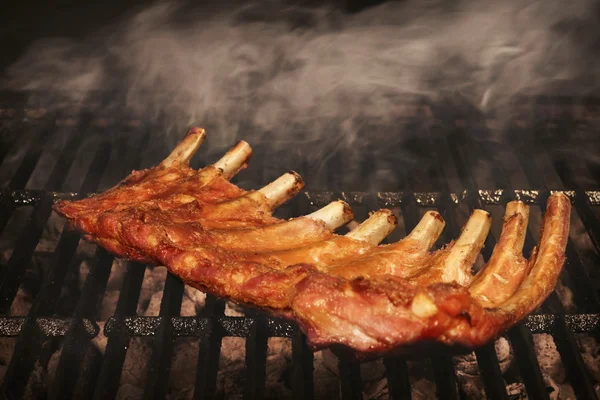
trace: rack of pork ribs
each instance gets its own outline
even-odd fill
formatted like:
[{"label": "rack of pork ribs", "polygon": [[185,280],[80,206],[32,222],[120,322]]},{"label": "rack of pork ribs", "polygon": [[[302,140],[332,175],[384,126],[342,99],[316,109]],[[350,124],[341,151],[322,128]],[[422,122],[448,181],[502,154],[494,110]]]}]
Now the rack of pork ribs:
[{"label": "rack of pork ribs", "polygon": [[552,194],[547,200],[539,243],[527,261],[522,254],[529,216],[529,207],[518,200],[507,204],[500,237],[487,264],[475,276],[470,271],[491,228],[491,215],[482,210],[474,210],[457,239],[439,250],[430,251],[446,224],[436,211],[428,211],[409,235],[394,244],[378,245],[398,224],[392,212],[385,209],[372,212],[368,218],[345,236],[333,232],[354,218],[350,208],[344,201],[336,201],[308,215],[286,220],[274,218],[271,211],[298,193],[303,186],[301,176],[290,171],[258,191],[245,191],[228,181],[247,165],[252,149],[242,140],[214,164],[198,170],[189,167],[189,161],[204,140],[205,130],[193,127],[166,160],[151,169],[133,172],[115,187],[95,196],[76,201],[59,201],[54,208],[89,240],[122,258],[149,264],[163,265],[188,285],[244,305],[254,306],[297,322],[313,351],[327,347],[348,348],[359,357],[405,353],[424,346],[472,349],[496,338],[537,308],[553,290],[564,264],[570,217],[570,200],[562,194]]}]

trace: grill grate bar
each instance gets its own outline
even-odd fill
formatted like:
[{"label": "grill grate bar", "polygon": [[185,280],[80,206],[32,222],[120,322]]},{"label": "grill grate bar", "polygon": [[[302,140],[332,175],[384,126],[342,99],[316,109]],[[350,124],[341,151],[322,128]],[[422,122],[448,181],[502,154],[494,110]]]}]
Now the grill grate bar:
[{"label": "grill grate bar", "polygon": [[82,291],[82,296],[77,306],[68,332],[66,333],[54,381],[50,390],[50,398],[54,399],[71,397],[79,376],[74,374],[73,371],[79,371],[83,358],[87,351],[90,343],[82,322],[84,318],[95,318],[95,313],[105,288],[112,268],[113,256],[101,248],[97,248],[95,256],[95,263],[88,275]]},{"label": "grill grate bar", "polygon": [[[268,346],[268,330],[264,313],[255,309],[244,307],[244,315],[253,319],[253,323],[250,324],[250,331],[245,342],[245,379],[243,393],[243,399],[248,400],[260,399],[264,397],[266,374],[266,361]],[[264,145],[259,145],[257,151],[264,154],[268,154],[269,150],[264,148]],[[261,181],[267,181],[266,170],[262,170],[260,176]]]},{"label": "grill grate bar", "polygon": [[[118,334],[108,339],[104,355],[98,376],[94,398],[113,398],[117,395],[119,380],[121,374],[130,338],[122,324],[122,317],[135,315],[145,272],[145,266],[139,263],[129,262],[123,277],[123,281],[114,316],[120,320]],[[140,168],[142,155],[147,147],[151,135],[148,130],[142,136],[140,143],[135,143],[135,147],[142,150],[132,154],[130,168],[135,169]]]},{"label": "grill grate bar", "polygon": [[552,293],[547,301],[549,307],[557,316],[552,334],[553,337],[564,364],[568,379],[578,399],[598,399],[591,378],[590,374],[584,362],[575,338],[573,332],[569,330],[564,319],[564,309],[556,293]]},{"label": "grill grate bar", "polygon": [[459,398],[457,382],[452,360],[449,356],[444,355],[440,355],[431,358],[432,364],[435,382],[436,382],[436,393],[438,398],[442,399],[457,399]]},{"label": "grill grate bar", "polygon": [[548,393],[539,367],[531,333],[524,324],[519,324],[508,331],[508,336],[513,348],[515,356],[518,361],[518,368],[526,388],[528,396],[535,399],[549,399]]},{"label": "grill grate bar", "polygon": [[268,335],[265,316],[247,310],[245,315],[255,316],[254,321],[251,325],[250,334],[246,337],[245,346],[245,361],[246,369],[244,391],[243,399],[260,399],[264,396],[266,373],[266,356],[268,344]]},{"label": "grill grate bar", "polygon": [[51,190],[62,187],[65,179],[75,159],[78,150],[83,142],[83,139],[91,121],[88,117],[79,123],[76,130],[74,130],[71,134],[68,142],[60,154],[52,171],[44,187],[44,190]]},{"label": "grill grate bar", "polygon": [[0,208],[3,212],[0,215],[0,233],[1,235],[14,211],[15,206],[13,200],[10,189],[4,188],[0,190]]},{"label": "grill grate bar", "polygon": [[118,328],[114,335],[108,338],[103,360],[96,385],[96,390],[93,397],[97,399],[110,398],[114,398],[117,394],[124,361],[126,356],[126,352],[130,342],[130,338],[122,322],[123,316],[128,316],[135,315],[136,311],[137,303],[142,285],[145,270],[145,266],[141,264],[131,262],[128,263],[115,312],[115,318],[119,319]]},{"label": "grill grate bar", "polygon": [[574,206],[584,225],[597,252],[600,254],[600,223],[591,208],[589,201],[586,197],[581,195],[583,191],[574,179],[574,174],[565,159],[557,159],[554,164],[556,171],[566,187],[577,188],[577,192],[579,195],[575,197]]},{"label": "grill grate bar", "polygon": [[490,343],[483,346],[475,351],[476,357],[484,384],[487,398],[494,400],[508,399],[506,384],[504,380],[495,348],[494,343]]},{"label": "grill grate bar", "polygon": [[[34,321],[39,331],[46,337],[63,337],[67,332],[71,322],[71,318],[63,317],[39,317]],[[14,337],[19,335],[26,327],[27,317],[17,317],[2,317],[2,326],[0,330],[0,336],[5,337]],[[88,335],[93,336],[98,333],[97,325],[92,320],[87,318],[83,318],[82,321]]]},{"label": "grill grate bar", "polygon": [[[105,325],[105,333],[109,337],[124,325],[132,336],[153,336],[161,317],[126,317],[122,323],[112,316]],[[206,317],[170,317],[171,324],[177,337],[193,336],[202,337],[208,333],[206,326],[212,318]],[[250,332],[250,328],[254,321],[251,317],[231,317],[225,316],[216,318],[215,323],[223,332],[223,336],[238,337],[247,337]],[[570,330],[577,333],[588,333],[600,328],[600,314],[567,314],[565,320]],[[556,321],[556,316],[552,314],[534,314],[526,318],[524,323],[532,333],[551,333]],[[268,318],[269,336],[284,337],[291,337],[298,331],[294,324],[282,319]],[[7,332],[10,336],[12,331],[4,331],[0,324],[0,333]]]},{"label": "grill grate bar", "polygon": [[215,322],[214,317],[223,315],[225,307],[225,302],[211,295],[207,295],[203,314],[213,317],[207,325],[207,331],[206,336],[200,343],[199,348],[194,395],[194,399],[210,399],[215,398],[217,376],[223,332]]},{"label": "grill grate bar", "polygon": [[595,216],[590,203],[589,197],[585,195],[583,191],[578,190],[575,199],[575,207],[597,252],[600,254],[600,222],[596,216]]},{"label": "grill grate bar", "polygon": [[8,185],[11,188],[24,188],[38,163],[46,144],[52,133],[54,133],[56,123],[56,119],[54,119],[40,132],[38,137],[31,141],[29,150],[14,174]]},{"label": "grill grate bar", "polygon": [[575,249],[572,239],[569,238],[567,243],[565,267],[564,272],[567,273],[576,286],[573,294],[577,301],[579,311],[588,312],[596,312],[600,311],[600,298],[597,290],[599,289],[593,286],[593,281],[589,275],[582,262],[578,253]]},{"label": "grill grate bar", "polygon": [[[306,341],[306,336],[301,332],[293,333],[292,346],[292,387],[294,400],[309,400],[314,398],[314,379],[313,375],[314,365],[314,356],[312,352],[309,348]],[[310,212],[306,196],[298,196],[291,204],[292,213],[297,216],[300,215],[306,215]]]},{"label": "grill grate bar", "polygon": [[342,349],[337,352],[339,373],[341,382],[341,398],[344,400],[356,400],[363,399],[363,384],[360,371],[360,364],[349,354],[347,354],[345,349]]},{"label": "grill grate bar", "polygon": [[[173,327],[174,337],[205,337],[209,332],[208,325],[212,323],[215,329],[222,331],[222,336],[235,337],[248,337],[254,318],[225,316],[216,318],[205,316],[196,317],[169,317],[169,324]],[[120,318],[112,317],[106,322],[105,333],[108,338],[117,336],[120,329],[125,329],[129,336],[154,336],[161,319],[161,317],[132,316]],[[565,314],[565,321],[567,328],[575,333],[593,333],[600,328],[600,314]],[[557,316],[552,314],[532,314],[524,320],[524,324],[531,333],[552,333],[556,325]],[[294,323],[275,318],[267,318],[268,333],[269,337],[286,337],[293,338],[299,331]],[[63,322],[64,318],[46,317],[37,317],[36,322],[47,337],[59,337],[64,336],[66,331]],[[0,317],[0,337],[14,337],[20,334],[28,317]],[[84,326],[90,323],[84,318]]]},{"label": "grill grate bar", "polygon": [[451,154],[455,164],[460,179],[463,187],[469,189],[475,189],[477,186],[470,172],[470,168],[468,165],[470,158],[471,152],[463,150],[463,146],[458,145],[465,142],[464,132],[458,131],[451,135],[450,135],[446,141],[446,146]]},{"label": "grill grate bar", "polygon": [[308,346],[306,340],[306,336],[300,332],[297,332],[292,339],[292,384],[293,396],[295,400],[314,399],[314,388],[313,373],[314,357],[312,352]]},{"label": "grill grate bar", "polygon": [[[485,205],[505,205],[507,199],[518,199],[528,204],[538,205],[544,201],[550,193],[564,193],[573,203],[578,196],[582,196],[589,201],[592,208],[600,206],[600,190],[589,190],[581,192],[570,190],[558,189],[532,188],[530,189],[514,189],[500,190],[478,189],[466,189],[456,192],[446,190],[414,192],[409,191],[391,192],[375,192],[382,202],[390,202],[399,205],[406,201],[415,201],[419,207],[429,207],[433,208],[440,207],[443,196],[449,196],[452,203],[456,205],[465,204],[473,198]],[[71,200],[96,194],[98,192],[58,192],[26,189],[20,190],[7,190],[6,194],[9,202],[14,202],[15,206],[35,206],[46,193],[51,195],[56,199],[66,199]],[[355,204],[363,204],[373,194],[369,192],[354,191],[344,192],[319,192],[312,191],[303,193],[305,198],[313,200],[315,204],[326,205],[325,199],[341,198]]]},{"label": "grill grate bar", "polygon": [[[386,357],[382,360],[386,369],[386,375],[390,396],[393,399],[410,399],[412,395],[410,387],[410,380],[406,360],[400,357]],[[370,210],[376,210],[380,208],[377,193],[371,193],[368,197],[366,201],[367,208]],[[383,243],[388,243],[388,239],[386,238]]]},{"label": "grill grate bar", "polygon": [[115,317],[135,315],[145,272],[146,266],[140,263],[134,262],[129,262],[126,268],[120,293],[115,312]]},{"label": "grill grate bar", "polygon": [[386,368],[389,391],[391,399],[411,399],[412,395],[411,392],[409,375],[406,361],[400,358],[385,358],[383,361]]},{"label": "grill grate bar", "polygon": [[81,237],[79,233],[65,226],[62,232],[52,258],[49,275],[45,281],[39,294],[36,298],[29,314],[29,317],[50,316],[56,306],[62,285],[68,270],[72,263]]},{"label": "grill grate bar", "polygon": [[7,314],[21,283],[22,278],[26,271],[26,267],[29,263],[43,231],[47,221],[52,211],[53,197],[47,193],[35,207],[24,229],[17,240],[12,254],[0,278],[0,314]]},{"label": "grill grate bar", "polygon": [[[0,164],[1,166],[7,155],[11,153],[14,148],[17,141],[18,143],[17,137],[18,135],[5,134],[5,130],[4,129],[0,131]],[[9,118],[20,123],[23,121],[25,112],[24,108],[19,108],[15,114]],[[0,103],[0,114],[5,106],[4,104]],[[0,118],[0,123],[2,122],[4,118]],[[4,117],[1,114],[0,117]]]},{"label": "grill grate bar", "polygon": [[168,317],[174,315],[179,315],[181,306],[184,288],[183,282],[178,278],[170,273],[168,273],[160,309],[160,321],[155,334],[152,350],[152,355],[147,366],[147,372],[144,394],[144,399],[160,399],[165,398],[168,387],[168,382],[173,346],[174,331]]},{"label": "grill grate bar", "polygon": [[587,160],[586,162],[586,166],[588,170],[592,176],[595,182],[600,182],[600,163]]}]

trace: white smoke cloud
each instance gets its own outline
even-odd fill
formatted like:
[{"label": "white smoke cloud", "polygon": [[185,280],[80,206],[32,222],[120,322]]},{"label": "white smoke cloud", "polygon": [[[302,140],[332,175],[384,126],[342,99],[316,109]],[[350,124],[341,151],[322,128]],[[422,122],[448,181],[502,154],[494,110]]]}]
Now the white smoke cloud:
[{"label": "white smoke cloud", "polygon": [[[83,104],[94,92],[116,92],[122,96],[106,105],[119,113],[166,121],[171,133],[168,144],[173,145],[188,125],[197,124],[210,127],[210,144],[220,150],[240,138],[250,138],[254,143],[269,140],[272,147],[280,143],[322,143],[306,156],[310,162],[321,162],[335,148],[351,149],[358,143],[371,142],[371,152],[382,152],[413,133],[398,121],[404,109],[399,105],[423,96],[433,102],[458,97],[483,113],[501,109],[517,95],[567,89],[578,94],[596,90],[598,58],[593,51],[597,45],[598,10],[592,0],[564,1],[507,0],[500,2],[411,0],[387,3],[350,16],[330,7],[303,8],[273,1],[208,9],[195,8],[182,2],[159,2],[126,18],[92,38],[81,41],[58,38],[36,42],[9,70],[8,88],[40,91]],[[375,129],[365,136],[366,126],[388,127],[382,131]],[[412,161],[414,154],[395,154]],[[398,127],[390,137],[390,126]],[[385,145],[376,145],[385,138]]]}]

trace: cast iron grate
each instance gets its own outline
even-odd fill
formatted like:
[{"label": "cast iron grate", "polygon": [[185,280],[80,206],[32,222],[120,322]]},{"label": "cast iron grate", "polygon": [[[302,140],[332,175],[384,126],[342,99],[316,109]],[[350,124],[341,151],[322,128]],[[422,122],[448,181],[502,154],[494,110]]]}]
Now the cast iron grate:
[{"label": "cast iron grate", "polygon": [[[146,148],[151,137],[149,130],[123,139],[102,141],[95,147],[85,176],[76,192],[65,191],[65,180],[86,135],[68,136],[42,191],[25,188],[43,152],[43,143],[57,131],[55,116],[39,124],[33,141],[9,182],[0,192],[0,234],[13,214],[19,207],[32,207],[33,211],[17,238],[11,255],[0,276],[0,337],[16,337],[16,344],[1,387],[4,398],[17,398],[22,395],[36,362],[44,351],[42,344],[46,338],[62,337],[63,349],[49,393],[50,398],[63,398],[73,394],[85,356],[100,328],[97,323],[98,310],[111,270],[114,257],[101,249],[96,250],[93,264],[71,316],[56,316],[57,300],[82,237],[75,232],[64,228],[52,255],[50,274],[44,281],[27,316],[7,316],[23,278],[24,266],[31,258],[51,213],[51,206],[58,198],[77,198],[97,191],[112,158],[124,160],[113,173],[119,177],[142,164],[142,152],[127,152],[132,148]],[[136,316],[136,309],[146,266],[128,263],[115,312],[103,328],[108,340],[104,356],[96,355],[86,372],[90,377],[82,391],[90,398],[113,398],[117,392],[128,345],[134,336],[152,337],[152,351],[144,392],[145,398],[164,398],[167,393],[167,381],[176,337],[201,337],[196,374],[194,398],[214,398],[221,342],[224,337],[246,337],[246,377],[243,398],[262,398],[264,394],[267,341],[270,336],[292,338],[292,394],[297,399],[314,398],[313,356],[296,326],[286,321],[269,317],[259,312],[248,312],[242,317],[225,316],[223,300],[208,296],[202,313],[194,317],[180,317],[184,285],[176,278],[168,274],[158,317]],[[429,179],[433,191],[416,192],[409,173],[402,174],[406,190],[389,192],[307,192],[283,208],[282,216],[303,215],[340,197],[351,204],[360,221],[371,210],[387,206],[399,214],[405,232],[413,228],[424,209],[436,208],[444,215],[447,225],[444,241],[456,236],[464,219],[458,210],[503,205],[515,198],[533,205],[541,212],[551,190],[534,160],[527,155],[528,145],[515,126],[515,140],[502,144],[473,141],[466,133],[471,129],[481,129],[481,125],[467,124],[447,137],[427,136],[420,138],[440,161],[421,173]],[[506,334],[515,352],[522,379],[530,398],[549,398],[532,342],[532,334],[550,333],[555,340],[571,384],[578,398],[598,398],[579,349],[574,333],[588,333],[600,337],[600,312],[599,289],[583,264],[577,244],[570,239],[567,250],[568,259],[562,281],[574,292],[578,313],[567,313],[557,295],[553,294],[537,312]],[[568,158],[552,157],[552,164],[564,185],[556,190],[564,191],[574,203],[574,212],[582,222],[596,253],[600,253],[600,191],[582,187]],[[492,162],[493,190],[481,190],[473,172],[476,168],[472,153],[488,155],[498,150],[496,146],[502,146],[516,157],[528,181],[527,189],[517,190],[500,163]],[[494,347],[490,344],[475,351],[487,398],[509,398]],[[434,375],[438,396],[446,398],[461,397],[450,355],[440,354],[433,359]],[[398,358],[384,359],[391,398],[410,398],[411,390],[406,360]],[[363,398],[359,364],[341,355],[339,363],[341,397],[345,399]],[[457,192],[450,189],[445,162],[453,163],[463,190]],[[77,117],[76,133],[89,130],[94,118],[90,113]],[[17,136],[2,145],[0,162],[8,156],[19,141]],[[28,110],[10,104],[14,112],[8,116],[12,119],[26,118]],[[599,166],[586,160],[585,165],[597,184]],[[495,239],[491,234],[482,253],[488,259]],[[534,246],[534,231],[527,236],[527,252]],[[543,148],[548,144],[537,139],[551,136],[538,133],[535,142]],[[569,132],[572,122],[552,129]],[[342,171],[341,166],[335,164],[327,171]],[[401,229],[388,240],[397,240],[402,234]],[[537,99],[543,105],[548,99]]]}]

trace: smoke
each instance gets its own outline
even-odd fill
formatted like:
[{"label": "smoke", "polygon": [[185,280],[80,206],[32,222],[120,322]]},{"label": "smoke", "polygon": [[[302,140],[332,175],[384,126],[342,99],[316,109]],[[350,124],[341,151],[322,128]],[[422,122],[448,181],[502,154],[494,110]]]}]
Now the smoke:
[{"label": "smoke", "polygon": [[[312,174],[322,174],[325,165],[338,155],[348,162],[346,173],[356,180],[352,169],[371,169],[379,177],[398,167],[398,159],[407,164],[423,160],[421,155],[403,145],[430,125],[432,109],[417,109],[418,123],[406,124],[406,103],[443,104],[458,114],[466,108],[481,114],[502,115],[516,95],[562,91],[581,95],[598,89],[598,8],[593,0],[563,1],[508,0],[500,2],[409,0],[387,3],[350,16],[331,6],[303,7],[283,2],[266,1],[249,4],[233,3],[217,7],[195,6],[181,2],[159,2],[128,16],[94,36],[78,42],[67,38],[50,38],[35,42],[9,70],[5,88],[44,92],[48,104],[68,103],[85,105],[100,92],[112,95],[101,107],[114,115],[136,117],[165,126],[167,145],[171,147],[191,124],[209,127],[208,153],[220,151],[242,138],[267,149],[272,154],[283,154],[305,163]],[[371,158],[357,160],[357,154],[368,150]]]}]

